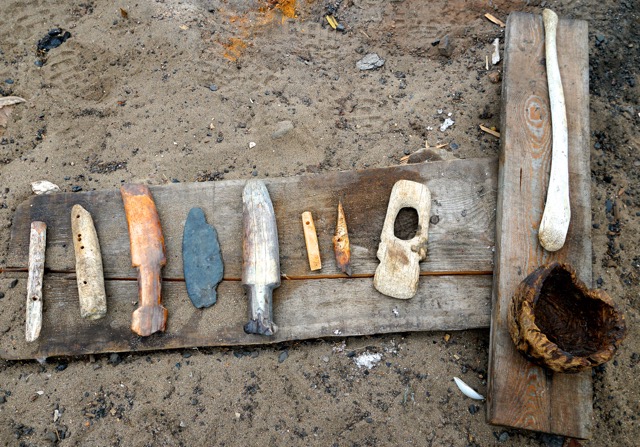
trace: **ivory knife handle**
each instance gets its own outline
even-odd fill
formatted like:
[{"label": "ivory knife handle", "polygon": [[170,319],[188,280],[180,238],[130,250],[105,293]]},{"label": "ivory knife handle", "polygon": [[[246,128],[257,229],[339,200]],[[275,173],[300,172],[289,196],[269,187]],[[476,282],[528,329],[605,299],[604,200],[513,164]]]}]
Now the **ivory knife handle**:
[{"label": "ivory knife handle", "polygon": [[46,226],[45,222],[35,221],[31,223],[30,234],[29,257],[27,288],[26,315],[25,336],[27,342],[34,342],[39,336],[41,331],[42,323],[43,300],[42,291],[45,259],[46,241]]},{"label": "ivory knife handle", "polygon": [[72,207],[71,222],[76,264],[76,273],[81,317],[92,320],[100,319],[106,315],[107,309],[100,245],[91,214],[80,205],[76,204]]}]

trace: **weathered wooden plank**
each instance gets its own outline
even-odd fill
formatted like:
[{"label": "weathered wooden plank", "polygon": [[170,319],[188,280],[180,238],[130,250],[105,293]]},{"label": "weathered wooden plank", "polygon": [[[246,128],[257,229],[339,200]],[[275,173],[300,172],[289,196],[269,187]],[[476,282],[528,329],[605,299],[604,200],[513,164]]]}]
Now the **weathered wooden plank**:
[{"label": "weathered wooden plank", "polygon": [[559,61],[566,101],[569,132],[569,162],[572,218],[565,247],[553,254],[544,251],[538,242],[537,234],[546,196],[551,150],[550,112],[544,61],[544,34],[541,16],[513,12],[508,20],[505,42],[505,68],[502,93],[501,142],[498,182],[499,186],[496,231],[496,261],[493,290],[487,419],[490,423],[551,433],[578,438],[588,438],[591,432],[592,404],[592,386],[590,372],[576,375],[555,374],[530,364],[516,351],[506,326],[508,304],[517,285],[540,264],[556,260],[572,263],[585,283],[592,284],[591,248],[588,58],[587,24],[583,21],[560,20],[558,32]]},{"label": "weathered wooden plank", "polygon": [[[492,271],[497,167],[495,160],[477,159],[442,162],[358,171],[316,174],[276,179],[265,179],[276,211],[281,255],[281,272],[290,277],[341,273],[336,267],[332,241],[335,225],[338,200],[342,199],[348,222],[354,274],[373,274],[378,264],[376,254],[389,196],[394,183],[402,178],[426,183],[432,193],[432,213],[440,219],[429,228],[429,251],[426,261],[421,264],[422,271],[443,272]],[[7,267],[26,268],[28,255],[28,228],[31,220],[43,220],[49,227],[46,267],[58,271],[74,271],[72,234],[68,217],[72,206],[78,202],[93,215],[101,246],[105,276],[109,278],[136,278],[136,271],[131,266],[127,226],[121,197],[117,190],[34,196],[18,207],[14,217]],[[240,278],[242,261],[242,191],[244,180],[159,186],[151,188],[163,227],[167,252],[167,264],[163,271],[163,278],[183,278],[181,251],[183,227],[190,208],[198,206],[204,210],[208,221],[217,228],[225,267],[225,279]],[[324,267],[318,272],[309,273],[303,234],[300,227],[300,216],[306,210],[313,211]]]},{"label": "weathered wooden plank", "polygon": [[239,281],[223,281],[218,287],[218,302],[212,308],[196,309],[190,304],[184,281],[163,282],[164,305],[170,310],[166,332],[140,338],[131,332],[131,312],[136,308],[137,286],[135,281],[106,281],[108,312],[103,319],[92,321],[79,318],[78,297],[74,277],[48,274],[44,282],[44,300],[46,304],[41,338],[28,345],[24,339],[24,299],[18,299],[20,286],[8,291],[0,315],[0,357],[7,359],[47,358],[53,356],[211,346],[264,344],[300,339],[409,331],[448,330],[488,327],[490,314],[491,275],[439,276],[422,276],[417,296],[410,300],[395,300],[378,293],[373,287],[371,278],[355,278],[296,280],[283,280],[281,287],[274,291],[274,317],[279,329],[274,338],[245,334],[243,328],[247,318],[247,303]]}]

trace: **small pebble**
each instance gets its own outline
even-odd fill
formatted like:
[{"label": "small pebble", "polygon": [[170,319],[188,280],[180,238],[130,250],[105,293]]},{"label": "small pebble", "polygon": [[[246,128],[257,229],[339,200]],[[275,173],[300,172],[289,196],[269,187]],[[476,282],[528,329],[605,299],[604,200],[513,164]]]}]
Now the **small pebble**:
[{"label": "small pebble", "polygon": [[445,35],[440,41],[438,45],[438,50],[441,56],[450,57],[453,54],[454,48],[453,40],[449,35]]},{"label": "small pebble", "polygon": [[4,404],[6,401],[6,397],[4,396],[0,396],[0,404]]},{"label": "small pebble", "polygon": [[357,68],[362,71],[375,69],[379,68],[383,66],[385,62],[385,60],[381,58],[375,53],[369,53],[356,63]]},{"label": "small pebble", "polygon": [[4,292],[0,292],[0,299],[4,298],[5,297],[5,293]]},{"label": "small pebble", "polygon": [[278,363],[283,363],[288,357],[288,351],[282,351],[279,356],[278,359]]},{"label": "small pebble", "polygon": [[120,355],[116,353],[112,353],[109,358],[109,363],[110,363],[115,366],[116,365],[117,365],[122,362]]},{"label": "small pebble", "polygon": [[252,172],[252,176],[256,177],[258,175],[258,171],[257,170],[253,170]]},{"label": "small pebble", "polygon": [[542,435],[541,433],[541,439],[544,443],[545,447],[563,447],[565,439],[564,437],[560,436],[543,433]]},{"label": "small pebble", "polygon": [[15,288],[18,283],[18,279],[15,279],[10,282],[9,287],[11,289]]},{"label": "small pebble", "polygon": [[38,59],[33,63],[38,67],[42,67],[44,64],[42,60]]},{"label": "small pebble", "polygon": [[82,187],[81,187],[77,185],[73,185],[71,188],[72,192],[77,192],[82,191]]},{"label": "small pebble", "polygon": [[452,150],[456,150],[460,147],[459,146],[457,143],[453,142],[451,143],[449,144],[451,145],[449,145]]},{"label": "small pebble", "polygon": [[439,220],[439,216],[438,215],[434,215],[430,217],[430,223],[434,225],[438,224]]},{"label": "small pebble", "polygon": [[286,121],[281,121],[277,123],[276,130],[272,133],[271,137],[274,139],[278,139],[283,137],[289,133],[290,131],[294,129],[294,126],[292,122],[288,120],[284,120]]},{"label": "small pebble", "polygon": [[57,443],[58,440],[56,435],[55,433],[50,431],[46,431],[44,436],[45,440],[46,440],[52,443]]},{"label": "small pebble", "polygon": [[498,438],[498,441],[502,443],[506,442],[509,438],[509,434],[505,431],[504,431],[502,432],[501,432]]},{"label": "small pebble", "polygon": [[217,91],[218,90],[218,86],[215,84],[210,84],[209,87],[209,89],[213,92]]},{"label": "small pebble", "polygon": [[404,155],[410,155],[411,152],[409,148],[405,148],[403,152]]},{"label": "small pebble", "polygon": [[191,353],[187,352],[186,352],[182,354],[182,357],[185,358],[189,358],[193,355]]},{"label": "small pebble", "polygon": [[322,359],[323,362],[328,363],[329,361],[329,357],[327,356],[323,356]]},{"label": "small pebble", "polygon": [[65,363],[60,363],[62,364],[57,365],[55,369],[59,372],[63,371],[69,366]]},{"label": "small pebble", "polygon": [[495,70],[496,71],[492,71],[487,75],[490,82],[495,84],[499,83],[501,79],[501,75],[499,71]]},{"label": "small pebble", "polygon": [[10,85],[14,83],[14,80],[12,79],[7,79],[6,78],[5,83]]},{"label": "small pebble", "polygon": [[480,407],[474,404],[471,404],[468,408],[469,411],[472,415],[477,413],[479,411]]}]

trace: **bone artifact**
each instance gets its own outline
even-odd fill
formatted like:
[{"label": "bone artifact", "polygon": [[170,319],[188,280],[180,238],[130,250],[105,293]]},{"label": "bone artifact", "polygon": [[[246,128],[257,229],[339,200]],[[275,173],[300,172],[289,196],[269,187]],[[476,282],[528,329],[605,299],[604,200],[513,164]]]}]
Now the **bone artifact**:
[{"label": "bone artifact", "polygon": [[303,228],[305,241],[310,269],[312,271],[316,271],[321,269],[321,261],[317,235],[315,226],[311,212],[305,211],[302,215]]},{"label": "bone artifact", "polygon": [[75,204],[71,212],[71,223],[76,265],[76,273],[81,317],[92,320],[100,319],[106,315],[107,309],[101,253],[98,238],[91,214],[80,205]]},{"label": "bone artifact", "polygon": [[[408,299],[413,297],[417,291],[420,271],[419,262],[425,259],[427,251],[428,228],[430,216],[431,196],[429,189],[424,184],[406,180],[399,180],[394,186],[392,190],[381,236],[381,241],[377,253],[380,263],[376,270],[374,277],[374,287],[380,292],[388,296],[401,299]],[[394,224],[400,210],[405,207],[414,208],[418,214],[418,227],[415,236],[409,240],[401,240],[394,235]]]},{"label": "bone artifact", "polygon": [[280,286],[280,273],[278,235],[274,210],[268,191],[264,183],[259,180],[248,180],[243,191],[243,259],[242,282],[249,301],[249,321],[244,327],[245,333],[271,336],[277,332],[277,326],[273,323],[272,290]]},{"label": "bone artifact", "polygon": [[121,190],[129,230],[132,265],[138,269],[139,308],[133,312],[131,330],[141,336],[147,336],[159,331],[165,330],[168,311],[161,303],[161,269],[166,263],[164,240],[156,207],[148,187],[135,184],[123,184]]},{"label": "bone artifact", "polygon": [[541,245],[548,251],[552,252],[561,249],[564,245],[569,226],[571,214],[569,192],[568,153],[568,131],[565,102],[558,61],[556,42],[556,33],[558,18],[553,11],[546,9],[542,12],[545,32],[545,47],[547,74],[552,126],[552,152],[550,176],[545,206],[538,234]]},{"label": "bone artifact", "polygon": [[338,213],[336,229],[333,239],[333,243],[336,262],[337,267],[344,273],[351,277],[352,271],[350,261],[351,256],[349,235],[345,216],[341,200],[338,206]]},{"label": "bone artifact", "polygon": [[26,313],[25,338],[27,342],[33,342],[39,337],[42,325],[42,318],[43,302],[42,291],[44,270],[46,243],[46,231],[47,225],[43,222],[35,221],[31,223],[29,252],[28,269],[27,290]]}]

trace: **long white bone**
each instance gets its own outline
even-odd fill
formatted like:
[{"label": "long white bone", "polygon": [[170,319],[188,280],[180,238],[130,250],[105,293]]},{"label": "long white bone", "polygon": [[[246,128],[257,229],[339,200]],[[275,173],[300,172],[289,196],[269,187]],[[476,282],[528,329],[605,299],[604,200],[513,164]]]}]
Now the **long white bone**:
[{"label": "long white bone", "polygon": [[548,87],[551,110],[552,132],[552,155],[550,177],[545,206],[539,229],[539,240],[542,246],[548,251],[556,251],[562,248],[565,242],[571,217],[569,193],[568,148],[568,132],[565,102],[557,55],[556,36],[558,17],[553,11],[546,9],[542,13],[545,32],[545,46]]}]

